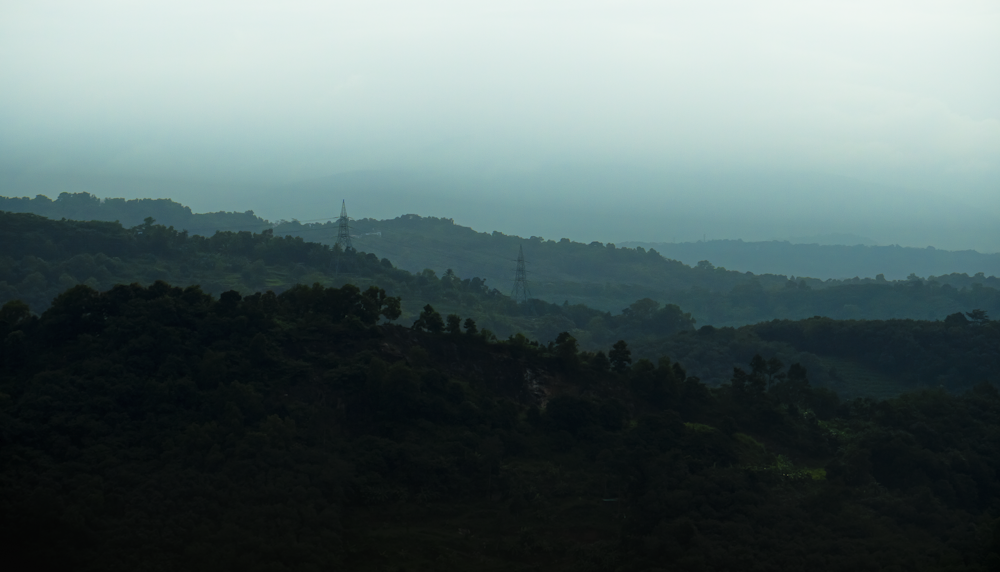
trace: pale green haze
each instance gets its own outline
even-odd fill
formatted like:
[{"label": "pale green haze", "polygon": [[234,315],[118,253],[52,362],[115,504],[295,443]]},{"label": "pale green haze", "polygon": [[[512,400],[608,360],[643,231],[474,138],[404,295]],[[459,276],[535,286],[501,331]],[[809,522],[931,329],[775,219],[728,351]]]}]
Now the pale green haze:
[{"label": "pale green haze", "polygon": [[992,1],[530,2],[458,2],[48,1],[0,2],[0,196],[23,196],[85,190],[102,197],[170,197],[199,211],[252,209],[264,218],[311,220],[335,217],[344,198],[353,217],[387,218],[406,213],[445,217],[478,230],[588,241],[690,242],[704,239],[783,240],[799,237],[858,236],[879,244],[1000,252],[1000,5]]}]

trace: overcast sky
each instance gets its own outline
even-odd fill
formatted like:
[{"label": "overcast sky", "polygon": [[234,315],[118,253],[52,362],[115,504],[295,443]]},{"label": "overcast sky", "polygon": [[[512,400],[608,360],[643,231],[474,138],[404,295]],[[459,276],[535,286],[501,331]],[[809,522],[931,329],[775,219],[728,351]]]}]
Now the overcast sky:
[{"label": "overcast sky", "polygon": [[[270,187],[360,170],[418,170],[473,177],[521,177],[556,167],[633,169],[669,183],[672,172],[810,173],[881,185],[898,200],[935,205],[949,200],[980,217],[1000,215],[1000,3],[994,1],[655,1],[353,2],[172,0],[167,2],[0,0],[0,179],[23,187],[49,176],[134,176]],[[177,199],[201,208],[253,209],[238,194],[186,195],[179,189]],[[640,203],[666,187],[653,183],[629,192],[608,188],[620,201]],[[731,195],[749,191],[716,185],[704,193],[705,204],[724,207]],[[552,185],[555,199],[582,200],[567,185]],[[954,243],[989,248],[964,237]]]}]

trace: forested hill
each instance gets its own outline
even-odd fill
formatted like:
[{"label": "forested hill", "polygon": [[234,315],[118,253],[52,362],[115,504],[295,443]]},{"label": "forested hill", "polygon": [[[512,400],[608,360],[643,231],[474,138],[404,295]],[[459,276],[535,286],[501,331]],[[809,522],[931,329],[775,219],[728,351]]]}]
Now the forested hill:
[{"label": "forested hill", "polygon": [[[596,242],[585,244],[565,238],[521,237],[494,232],[479,232],[455,223],[452,219],[406,215],[389,220],[360,219],[352,224],[357,247],[391,259],[410,271],[451,268],[461,276],[480,276],[505,287],[511,283],[518,249],[523,248],[535,294],[553,300],[560,296],[610,310],[621,304],[609,287],[627,286],[634,295],[642,291],[662,293],[693,289],[727,292],[738,286],[758,284],[765,289],[784,286],[791,279],[817,290],[847,284],[879,284],[919,279],[962,288],[977,284],[1000,289],[1000,255],[891,247],[836,247],[731,241],[647,247],[634,243],[631,248]],[[336,222],[310,224],[284,223],[274,231],[323,242],[336,240]],[[848,274],[842,272],[846,267],[859,270]]]},{"label": "forested hill", "polygon": [[39,318],[15,301],[0,308],[0,544],[5,570],[262,570],[526,570],[637,572],[648,570],[994,570],[1000,563],[1000,394],[985,382],[958,396],[934,390],[883,401],[840,401],[835,394],[811,386],[809,370],[756,355],[719,388],[708,388],[672,359],[633,359],[623,344],[606,353],[581,352],[570,335],[548,345],[493,340],[472,328],[450,329],[430,310],[411,329],[378,321],[396,316],[400,302],[379,289],[294,287],[280,294],[206,296],[199,287],[119,286],[102,293],[80,284],[61,294]]},{"label": "forested hill", "polygon": [[284,291],[299,283],[340,286],[349,283],[365,287],[374,283],[384,285],[391,294],[406,296],[400,319],[411,323],[428,303],[445,313],[471,314],[490,334],[504,338],[520,333],[535,339],[552,339],[560,332],[574,329],[587,344],[609,344],[622,337],[670,334],[693,329],[694,320],[675,305],[664,305],[649,299],[633,301],[624,312],[614,315],[580,305],[552,304],[534,298],[521,306],[477,277],[462,279],[447,271],[440,276],[429,270],[415,274],[394,267],[391,261],[368,253],[332,247],[290,236],[275,236],[271,230],[258,233],[221,231],[209,237],[188,234],[150,221],[127,229],[117,222],[51,220],[32,214],[0,212],[0,304],[19,299],[41,313],[60,292],[81,283],[102,291],[123,283],[151,284],[157,280],[200,286],[204,292],[218,294],[232,289],[248,295],[261,290]]},{"label": "forested hill", "polygon": [[[518,249],[523,247],[528,267],[529,289],[534,297],[551,303],[587,306],[601,311],[618,313],[637,300],[649,298],[663,304],[676,304],[693,315],[699,324],[742,325],[775,318],[798,319],[819,315],[842,319],[862,318],[879,319],[901,318],[940,319],[955,312],[981,308],[994,315],[1000,314],[1000,303],[995,299],[1000,280],[994,276],[958,274],[921,277],[907,273],[908,280],[893,281],[875,277],[838,280],[732,271],[706,260],[691,266],[644,248],[619,248],[612,244],[584,244],[565,239],[522,238],[498,233],[483,233],[456,224],[450,219],[406,215],[389,220],[361,219],[353,222],[354,246],[413,273],[421,274],[428,270],[441,277],[449,270],[460,279],[485,281],[487,290],[510,293]],[[260,234],[271,226],[251,213],[192,214],[189,209],[171,201],[109,199],[102,202],[89,194],[63,194],[54,202],[42,197],[34,199],[0,199],[20,210],[51,210],[51,216],[131,221],[138,226],[147,216],[166,226],[208,236],[216,230],[230,231],[240,230]],[[303,223],[282,221],[273,228],[272,235],[299,237],[305,241],[332,245],[337,237],[337,222]],[[253,264],[255,256],[243,261],[233,260],[229,266]],[[889,248],[890,254],[898,250],[909,256],[910,250]]]},{"label": "forested hill", "polygon": [[[539,293],[548,292],[546,284],[569,281],[643,285],[663,290],[700,286],[717,292],[745,282],[748,272],[765,285],[785,276],[805,280],[812,288],[820,288],[859,276],[863,283],[873,282],[880,273],[890,281],[915,276],[966,287],[974,283],[1000,287],[1000,254],[983,254],[973,251],[950,252],[928,248],[906,248],[895,246],[838,246],[777,242],[712,241],[693,243],[624,243],[619,253],[597,257],[594,250],[579,250],[585,245],[561,238],[558,242],[538,237],[524,238],[497,233],[479,233],[446,219],[407,215],[388,220],[362,219],[354,222],[355,240],[367,250],[396,261],[401,267],[416,272],[430,267],[439,273],[450,267],[463,277],[478,276],[501,288],[510,281],[516,248],[524,245]],[[63,193],[54,200],[44,196],[14,198],[0,197],[0,210],[38,214],[55,219],[119,221],[126,227],[139,225],[149,216],[164,225],[208,236],[217,231],[263,231],[273,225],[251,212],[193,213],[190,208],[168,199],[100,199],[88,193]],[[275,232],[303,237],[306,241],[330,244],[336,239],[336,223],[313,224],[281,221]],[[671,265],[665,270],[628,254],[638,246],[641,253],[653,250],[669,260],[682,261],[684,265]],[[704,259],[715,272],[708,274],[693,272]],[[600,245],[614,251],[613,245]],[[739,272],[725,272],[726,267]]]},{"label": "forested hill", "polygon": [[[113,222],[53,221],[36,215],[0,212],[0,302],[20,298],[41,312],[58,293],[80,282],[102,290],[118,283],[151,283],[159,278],[180,284],[198,284],[211,294],[233,289],[248,294],[264,289],[280,291],[300,282],[339,286],[350,281],[362,286],[378,282],[395,295],[404,295],[403,318],[414,319],[424,304],[430,303],[447,313],[473,314],[501,338],[519,332],[542,340],[569,330],[585,344],[603,344],[616,335],[662,335],[690,329],[692,325],[744,325],[772,319],[800,319],[808,317],[941,320],[954,313],[981,309],[993,316],[1000,315],[1000,290],[955,280],[958,287],[936,281],[913,280],[896,282],[845,283],[813,289],[808,282],[783,279],[765,286],[754,277],[723,292],[698,287],[666,291],[644,286],[571,282],[550,285],[555,303],[538,300],[520,308],[487,280],[427,269],[413,273],[395,267],[396,261],[360,250],[349,254],[299,237],[281,236],[270,230],[257,233],[224,231],[205,238],[151,222],[128,228]],[[561,247],[612,258],[610,266],[677,265],[686,273],[743,277],[739,274],[707,268],[692,269],[640,251],[544,242],[545,249]],[[604,302],[597,308],[580,300]],[[455,226],[449,221],[437,220],[439,225]],[[532,295],[540,297],[532,282]]]},{"label": "forested hill", "polygon": [[657,249],[663,256],[694,265],[705,259],[716,265],[736,270],[796,276],[805,276],[822,279],[873,278],[881,274],[888,280],[901,280],[913,275],[925,277],[963,273],[974,276],[978,274],[981,281],[992,284],[997,278],[990,280],[985,277],[1000,276],[1000,253],[985,254],[974,251],[951,251],[939,250],[932,247],[918,248],[897,246],[793,244],[785,241],[745,242],[741,240],[710,240],[706,242],[672,243],[651,243],[629,242],[623,246]]},{"label": "forested hill", "polygon": [[[405,215],[389,220],[361,219],[353,223],[356,247],[395,260],[403,268],[413,271],[451,268],[460,276],[480,276],[500,288],[510,289],[518,251],[523,248],[533,294],[546,299],[562,296],[572,301],[579,298],[596,307],[621,306],[612,287],[627,286],[635,291],[664,292],[698,288],[719,292],[756,280],[766,287],[787,282],[784,276],[755,276],[713,268],[694,268],[645,249],[621,249],[612,244],[574,242],[567,238],[554,240],[536,236],[525,238],[494,232],[481,232],[456,224],[452,219]],[[336,221],[324,224],[298,225],[289,222],[275,228],[277,233],[306,236],[311,233],[315,240],[326,241],[336,237]]]},{"label": "forested hill", "polygon": [[[501,289],[509,289],[518,249],[522,247],[528,266],[531,294],[552,302],[566,301],[613,312],[626,307],[635,300],[645,298],[678,305],[705,325],[742,325],[775,318],[798,319],[819,315],[842,319],[887,319],[892,318],[941,319],[955,312],[981,307],[996,316],[1000,308],[1000,278],[959,274],[894,281],[879,277],[837,281],[735,272],[704,262],[693,267],[642,248],[618,248],[613,244],[583,244],[564,239],[557,241],[535,237],[527,239],[495,233],[480,233],[446,219],[407,215],[390,220],[378,221],[365,219],[355,222],[356,247],[388,257],[404,268],[452,268],[460,277],[469,274],[486,278]],[[289,223],[276,227],[275,232],[327,240],[336,233],[335,223],[304,225]]]},{"label": "forested hill", "polygon": [[[354,222],[355,246],[360,250],[393,260],[398,267],[417,273],[429,268],[440,274],[450,267],[460,277],[479,277],[503,291],[508,290],[518,246],[524,245],[537,295],[548,298],[557,297],[568,283],[603,284],[632,284],[659,291],[700,287],[715,291],[727,290],[748,280],[742,273],[721,271],[706,273],[644,251],[615,251],[614,245],[587,246],[565,240],[557,244],[550,240],[481,233],[454,224],[453,220],[408,215],[383,221],[363,219]],[[272,226],[251,212],[193,214],[191,209],[168,199],[100,199],[88,193],[62,193],[54,201],[40,195],[34,198],[0,198],[0,211],[32,213],[55,219],[118,221],[127,228],[141,224],[147,218],[153,218],[157,223],[193,234],[210,236],[217,231],[248,231],[260,233]],[[275,235],[301,237],[307,241],[333,245],[337,236],[337,223],[303,224],[282,221],[274,229]],[[759,277],[766,283],[785,281],[777,277]],[[615,299],[611,305],[615,311],[620,310],[620,300]],[[565,292],[570,299],[580,293]],[[548,284],[559,284],[554,290]]]},{"label": "forested hill", "polygon": [[[193,236],[149,222],[130,228],[111,222],[52,221],[36,215],[0,212],[0,303],[23,299],[34,312],[43,312],[60,292],[82,283],[101,291],[129,282],[148,285],[158,280],[199,287],[216,295],[231,289],[246,295],[268,290],[280,293],[299,283],[338,286],[350,283],[365,288],[378,283],[391,295],[403,297],[400,322],[411,325],[429,303],[444,316],[454,314],[474,319],[489,338],[548,341],[567,331],[584,350],[606,349],[620,339],[630,339],[637,357],[677,356],[690,364],[696,374],[713,386],[727,382],[734,366],[747,363],[756,352],[775,356],[787,363],[801,362],[811,369],[814,381],[850,396],[892,396],[908,389],[940,386],[962,392],[970,379],[1000,381],[995,338],[995,321],[988,327],[956,319],[976,308],[991,316],[1000,315],[1000,291],[982,287],[959,289],[916,281],[883,284],[844,285],[814,291],[795,282],[771,291],[742,287],[727,293],[693,290],[676,294],[685,305],[663,304],[649,298],[630,301],[614,314],[582,305],[554,304],[536,299],[520,305],[476,277],[461,279],[453,273],[407,272],[370,253],[348,252],[293,237],[275,237],[273,233],[220,232],[210,237]],[[845,304],[856,304],[851,312],[878,317],[929,315],[930,321],[837,321],[826,318],[787,323],[806,329],[801,333],[777,336],[771,322],[739,329],[703,327],[740,319],[757,322],[774,318],[845,314]],[[804,344],[815,331],[823,331],[817,324],[832,324],[839,334],[829,336],[831,343]],[[689,302],[702,315],[692,316],[687,310]]]},{"label": "forested hill", "polygon": [[0,211],[37,214],[49,218],[88,221],[119,221],[126,227],[138,226],[147,218],[152,218],[164,225],[187,231],[191,234],[211,235],[218,231],[247,231],[260,232],[271,227],[269,222],[257,216],[251,211],[241,212],[193,213],[190,208],[168,199],[133,199],[113,198],[101,199],[86,192],[78,193],[63,192],[54,200],[39,194],[35,198],[23,197],[0,197]]},{"label": "forested hill", "polygon": [[669,336],[634,338],[633,354],[645,357],[669,355],[689,365],[691,371],[709,385],[717,386],[729,382],[734,367],[747,363],[757,354],[772,356],[785,364],[800,363],[807,368],[814,383],[834,390],[843,397],[890,397],[923,388],[936,388],[959,394],[982,380],[1000,386],[1000,321],[990,320],[984,312],[954,313],[942,321],[893,320],[834,320],[818,317],[798,321],[776,320],[738,328],[714,328],[710,326]]}]

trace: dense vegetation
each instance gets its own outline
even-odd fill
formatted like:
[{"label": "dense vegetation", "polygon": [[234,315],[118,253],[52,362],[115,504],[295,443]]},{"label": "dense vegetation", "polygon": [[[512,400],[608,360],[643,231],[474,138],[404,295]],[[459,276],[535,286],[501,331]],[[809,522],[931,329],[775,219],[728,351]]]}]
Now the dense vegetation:
[{"label": "dense vegetation", "polygon": [[[158,223],[148,214],[131,226],[0,212],[0,542],[6,569],[399,570],[769,570],[1000,569],[1000,394],[1000,350],[1000,292],[983,276],[833,282],[735,273],[704,263],[693,268],[645,250],[530,239],[524,249],[549,275],[533,275],[535,293],[559,293],[519,305],[469,269],[512,264],[498,253],[522,239],[476,233],[445,220],[409,216],[382,222],[383,235],[362,235],[348,251],[317,242],[332,226],[286,223],[256,232],[224,230],[205,237]],[[102,215],[175,209],[172,202],[106,201],[66,194],[52,203]],[[379,239],[410,265],[451,249],[456,264],[401,269],[377,249]],[[579,301],[604,300],[620,313],[595,309]],[[240,214],[219,213],[218,221],[236,221]],[[831,317],[925,318],[837,320]]]},{"label": "dense vegetation", "polygon": [[[197,287],[176,288],[160,283],[116,287],[102,293],[82,284],[63,292],[39,318],[21,302],[7,302],[0,311],[0,533],[6,569],[143,570],[401,570],[652,570],[986,570],[999,566],[1000,394],[983,382],[958,395],[932,390],[885,401],[841,401],[830,391],[812,388],[807,369],[757,355],[719,388],[707,387],[671,359],[636,359],[624,341],[598,352],[582,352],[569,333],[541,345],[517,336],[501,343],[483,335],[474,321],[424,308],[411,329],[385,322],[398,316],[400,302],[379,288],[305,286],[244,297],[233,290],[212,298]],[[776,340],[798,327],[838,345],[851,345],[838,324],[771,324]],[[992,331],[993,323],[957,325],[950,335]]]},{"label": "dense vegetation", "polygon": [[890,320],[834,320],[819,317],[797,321],[772,321],[736,329],[707,327],[673,336],[641,338],[632,351],[641,356],[671,355],[690,365],[706,384],[715,386],[728,381],[733,367],[746,363],[756,354],[773,355],[788,363],[799,362],[809,369],[814,384],[833,389],[843,396],[889,397],[922,388],[941,388],[959,394],[981,380],[1000,385],[1000,323],[974,311],[975,320],[957,312],[942,321]]}]

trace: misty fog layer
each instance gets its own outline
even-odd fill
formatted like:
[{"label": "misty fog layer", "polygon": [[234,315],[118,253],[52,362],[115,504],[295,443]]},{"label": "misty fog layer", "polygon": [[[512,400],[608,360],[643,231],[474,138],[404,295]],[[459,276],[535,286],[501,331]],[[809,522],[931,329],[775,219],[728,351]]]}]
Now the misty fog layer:
[{"label": "misty fog layer", "polygon": [[408,212],[452,218],[481,230],[589,241],[691,241],[699,238],[765,240],[822,234],[857,234],[885,244],[999,251],[1000,233],[993,222],[1000,203],[1000,13],[991,2],[887,3],[840,2],[570,3],[364,3],[287,2],[283,3],[189,2],[126,4],[111,1],[6,3],[0,10],[0,194],[11,196],[86,190],[101,196],[169,196],[200,211],[253,209],[268,219],[334,217],[343,198],[355,216],[388,217]]}]

